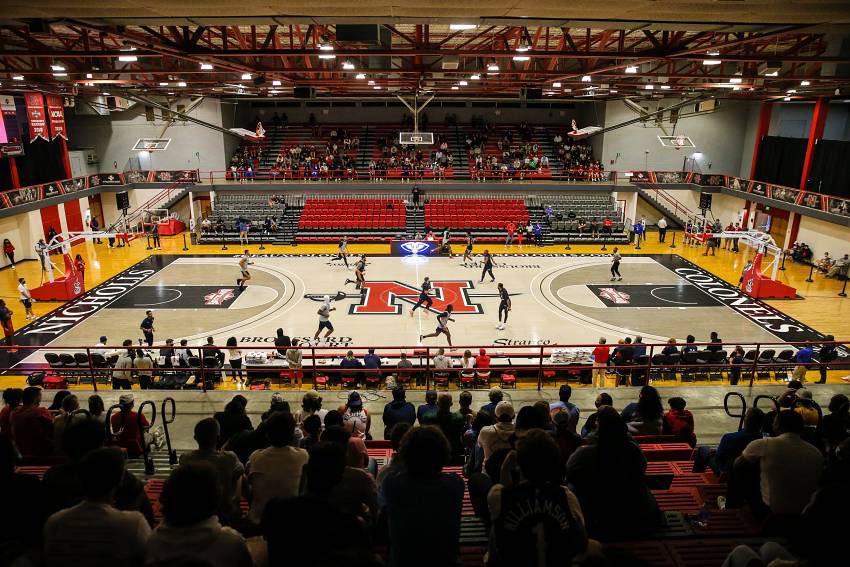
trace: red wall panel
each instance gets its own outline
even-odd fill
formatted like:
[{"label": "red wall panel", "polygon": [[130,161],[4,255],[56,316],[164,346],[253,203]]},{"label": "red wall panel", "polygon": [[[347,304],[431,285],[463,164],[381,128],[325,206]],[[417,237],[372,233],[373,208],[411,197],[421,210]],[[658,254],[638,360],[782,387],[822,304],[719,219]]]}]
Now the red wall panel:
[{"label": "red wall panel", "polygon": [[64,202],[65,217],[68,231],[72,232],[84,230],[81,210],[80,209],[79,200]]},{"label": "red wall panel", "polygon": [[40,211],[45,241],[47,237],[48,232],[51,227],[59,234],[62,230],[58,207],[58,205],[52,205],[41,208]]}]

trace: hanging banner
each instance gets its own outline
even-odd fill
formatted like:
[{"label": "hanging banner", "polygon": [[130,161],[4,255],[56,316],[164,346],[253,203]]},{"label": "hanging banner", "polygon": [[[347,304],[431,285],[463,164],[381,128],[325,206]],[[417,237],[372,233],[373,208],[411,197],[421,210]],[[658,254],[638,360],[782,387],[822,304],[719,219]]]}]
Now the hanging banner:
[{"label": "hanging banner", "polygon": [[25,97],[30,133],[30,142],[40,137],[45,140],[48,140],[47,123],[44,108],[44,101],[42,93],[32,92],[27,92]]},{"label": "hanging banner", "polygon": [[46,95],[47,106],[50,122],[50,139],[54,139],[59,136],[66,140],[68,139],[64,113],[64,106],[62,97],[55,95]]}]

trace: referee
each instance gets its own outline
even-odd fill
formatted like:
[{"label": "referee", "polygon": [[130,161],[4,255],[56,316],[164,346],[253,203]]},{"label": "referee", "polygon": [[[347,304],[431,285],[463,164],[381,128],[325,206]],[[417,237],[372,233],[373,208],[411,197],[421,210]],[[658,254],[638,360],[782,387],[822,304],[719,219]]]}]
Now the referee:
[{"label": "referee", "polygon": [[429,277],[425,277],[421,287],[421,289],[418,301],[410,311],[410,316],[412,317],[416,309],[420,307],[424,304],[428,304],[425,306],[426,312],[432,307],[433,301],[430,295],[430,291],[433,289]]},{"label": "referee", "polygon": [[511,301],[509,292],[505,288],[501,281],[497,286],[500,299],[499,310],[498,308],[499,320],[497,327],[498,330],[505,330],[508,318],[508,314],[511,309]]},{"label": "referee", "polygon": [[145,317],[140,325],[140,329],[143,333],[145,341],[150,349],[153,345],[154,341],[154,316],[152,311],[148,310]]}]

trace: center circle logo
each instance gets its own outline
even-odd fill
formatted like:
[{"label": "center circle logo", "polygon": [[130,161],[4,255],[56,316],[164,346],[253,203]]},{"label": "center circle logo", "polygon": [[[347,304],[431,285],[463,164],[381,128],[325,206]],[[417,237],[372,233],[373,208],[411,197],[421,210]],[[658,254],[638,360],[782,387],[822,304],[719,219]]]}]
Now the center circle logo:
[{"label": "center circle logo", "polygon": [[429,245],[423,242],[408,242],[401,244],[401,248],[407,252],[411,254],[418,254],[425,251],[429,248]]}]

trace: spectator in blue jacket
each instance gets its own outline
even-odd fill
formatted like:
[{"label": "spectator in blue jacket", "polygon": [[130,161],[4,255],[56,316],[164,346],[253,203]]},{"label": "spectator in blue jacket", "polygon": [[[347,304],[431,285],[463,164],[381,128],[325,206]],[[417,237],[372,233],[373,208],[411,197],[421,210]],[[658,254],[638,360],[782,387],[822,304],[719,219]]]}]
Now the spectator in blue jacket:
[{"label": "spectator in blue jacket", "polygon": [[392,391],[393,400],[385,405],[382,417],[384,425],[384,439],[391,440],[391,432],[395,425],[399,423],[407,423],[412,426],[417,419],[416,410],[412,403],[406,401],[406,393],[404,387],[400,386],[396,386]]}]

